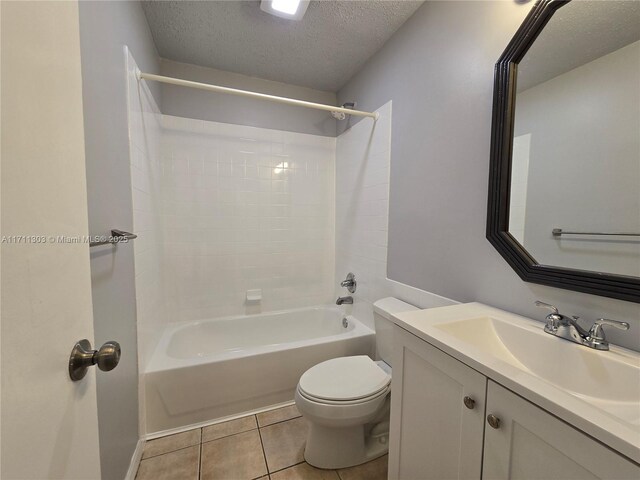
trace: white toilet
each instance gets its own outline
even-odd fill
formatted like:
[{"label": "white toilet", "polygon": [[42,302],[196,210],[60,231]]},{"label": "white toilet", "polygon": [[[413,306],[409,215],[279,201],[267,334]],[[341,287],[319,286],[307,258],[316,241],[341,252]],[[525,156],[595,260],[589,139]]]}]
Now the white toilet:
[{"label": "white toilet", "polygon": [[391,381],[391,359],[393,348],[393,338],[391,314],[418,309],[395,298],[388,297],[374,303],[374,313],[376,333],[376,355],[382,360],[374,361],[366,355],[334,358],[313,366],[301,376],[295,393],[295,403],[302,416],[308,420],[310,425],[304,456],[308,463],[318,468],[330,469],[343,468],[360,464],[384,455],[388,450],[389,416]]}]

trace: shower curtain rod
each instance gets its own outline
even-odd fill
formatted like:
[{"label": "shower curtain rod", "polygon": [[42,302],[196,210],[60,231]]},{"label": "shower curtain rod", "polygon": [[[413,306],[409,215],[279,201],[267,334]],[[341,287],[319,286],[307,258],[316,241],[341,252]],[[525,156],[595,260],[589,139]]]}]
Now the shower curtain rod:
[{"label": "shower curtain rod", "polygon": [[142,72],[138,72],[138,78],[148,80],[175,85],[182,86],[216,92],[261,99],[275,102],[333,112],[337,112],[352,115],[372,118],[376,121],[379,116],[379,112],[368,112],[350,109],[342,107],[328,105],[283,97],[276,96],[249,91],[185,80]]}]

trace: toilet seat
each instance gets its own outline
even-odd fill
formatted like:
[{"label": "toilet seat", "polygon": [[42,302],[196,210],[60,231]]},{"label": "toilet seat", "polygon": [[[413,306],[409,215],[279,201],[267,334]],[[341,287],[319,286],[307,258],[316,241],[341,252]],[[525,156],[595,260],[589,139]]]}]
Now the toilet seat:
[{"label": "toilet seat", "polygon": [[330,400],[313,397],[303,391],[298,387],[297,392],[302,398],[321,405],[334,406],[348,406],[361,405],[366,403],[375,401],[381,397],[385,397],[390,391],[390,385],[380,391],[370,396],[350,401],[338,400]]},{"label": "toilet seat", "polygon": [[314,402],[335,405],[351,405],[370,401],[388,393],[392,376],[385,371],[366,355],[335,358],[318,364],[306,371],[299,380],[298,389],[300,395]]}]

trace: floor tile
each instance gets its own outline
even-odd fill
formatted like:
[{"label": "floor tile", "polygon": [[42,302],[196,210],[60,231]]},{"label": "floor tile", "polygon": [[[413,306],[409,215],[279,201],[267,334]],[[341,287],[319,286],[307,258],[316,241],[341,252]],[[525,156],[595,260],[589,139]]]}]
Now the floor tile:
[{"label": "floor tile", "polygon": [[341,480],[386,480],[388,475],[388,455],[385,455],[374,460],[361,465],[338,470]]},{"label": "floor tile", "polygon": [[340,479],[336,471],[332,470],[326,470],[318,469],[306,463],[303,463],[271,474],[271,480],[340,480]]},{"label": "floor tile", "polygon": [[258,428],[257,427],[256,419],[254,415],[249,415],[251,416],[244,417],[226,422],[209,426],[203,428],[202,437],[202,441],[203,443],[239,433],[240,433]]},{"label": "floor tile", "polygon": [[201,474],[201,480],[248,480],[257,478],[268,474],[258,430],[252,430],[205,443],[202,444]]},{"label": "floor tile", "polygon": [[142,457],[143,459],[163,454],[199,444],[201,440],[201,431],[200,428],[148,441],[146,443],[144,448]]},{"label": "floor tile", "polygon": [[301,415],[295,405],[285,407],[257,414],[257,419],[259,427],[267,426],[279,422],[302,416]]},{"label": "floor tile", "polygon": [[196,445],[169,453],[149,458],[141,461],[135,480],[198,480],[200,446]]},{"label": "floor tile", "polygon": [[308,427],[307,422],[303,417],[294,419],[261,428],[260,431],[269,470],[271,472],[291,466],[301,462],[305,459],[303,456]]}]

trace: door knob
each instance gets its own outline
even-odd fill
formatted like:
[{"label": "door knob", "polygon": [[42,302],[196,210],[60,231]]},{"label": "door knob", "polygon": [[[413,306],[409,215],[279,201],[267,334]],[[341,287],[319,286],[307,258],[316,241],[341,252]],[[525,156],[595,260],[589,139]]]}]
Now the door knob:
[{"label": "door knob", "polygon": [[91,344],[86,338],[77,342],[73,348],[69,360],[69,372],[70,378],[74,381],[81,380],[86,374],[89,367],[97,364],[99,369],[103,371],[108,371],[112,370],[118,365],[121,355],[121,349],[118,342],[112,341],[107,342],[101,346],[99,350],[93,350]]},{"label": "door knob", "polygon": [[490,426],[495,429],[498,429],[500,426],[500,419],[496,416],[490,413],[487,417],[487,421]]},{"label": "door knob", "polygon": [[465,406],[469,409],[473,409],[475,406],[475,401],[472,397],[468,396],[466,396],[463,398],[463,402]]}]

